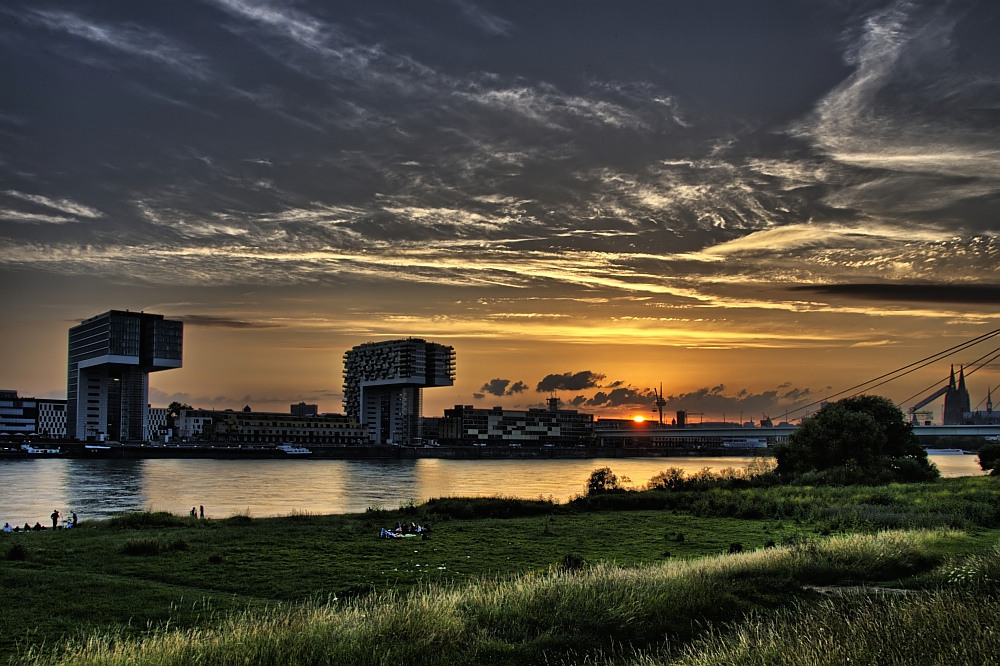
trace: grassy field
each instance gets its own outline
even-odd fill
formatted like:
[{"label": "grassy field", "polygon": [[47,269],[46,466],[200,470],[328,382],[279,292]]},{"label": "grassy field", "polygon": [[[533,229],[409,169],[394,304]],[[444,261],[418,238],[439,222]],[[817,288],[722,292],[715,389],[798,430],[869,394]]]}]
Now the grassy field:
[{"label": "grassy field", "polygon": [[[6,599],[0,614],[0,658],[16,663],[541,663],[771,663],[778,652],[802,657],[785,663],[812,663],[787,642],[805,643],[780,631],[789,622],[849,637],[862,626],[838,624],[848,606],[872,622],[872,631],[891,621],[901,631],[938,607],[995,617],[1000,565],[997,478],[977,477],[881,488],[742,488],[612,493],[565,504],[492,499],[436,499],[424,505],[348,516],[293,516],[269,519],[200,520],[163,514],[136,514],[66,530],[0,536],[0,582]],[[912,590],[903,596],[848,595],[831,598],[815,588],[872,584]],[[432,525],[429,538],[378,539],[379,530],[400,521]],[[993,630],[958,647],[968,650],[1000,648]],[[978,663],[971,660],[917,663]]]}]

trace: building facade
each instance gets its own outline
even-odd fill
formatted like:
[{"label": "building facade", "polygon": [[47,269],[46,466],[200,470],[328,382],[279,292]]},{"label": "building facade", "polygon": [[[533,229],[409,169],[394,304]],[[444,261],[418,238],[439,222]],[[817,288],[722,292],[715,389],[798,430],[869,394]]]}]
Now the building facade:
[{"label": "building facade", "polygon": [[144,439],[146,441],[162,441],[167,439],[170,425],[169,408],[153,407],[148,408],[148,414],[146,432]]},{"label": "building facade", "polygon": [[68,438],[79,440],[142,441],[149,436],[148,375],[152,372],[182,367],[183,322],[164,319],[163,315],[113,310],[86,320],[69,330],[68,345],[67,409],[66,416]]},{"label": "building facade", "polygon": [[299,403],[290,405],[290,415],[301,417],[311,416],[315,416],[319,413],[318,404],[308,404],[300,401]]},{"label": "building facade", "polygon": [[416,338],[361,344],[344,353],[344,405],[347,415],[366,428],[370,442],[378,444],[399,445],[418,443],[423,439],[421,414],[422,408],[422,389],[427,387],[450,386],[454,384],[455,353],[453,347],[430,342]]},{"label": "building facade", "polygon": [[442,442],[461,444],[519,445],[524,446],[555,445],[564,446],[587,445],[594,441],[593,414],[578,413],[574,410],[545,409],[507,410],[500,407],[489,409],[457,405],[451,409],[446,409],[440,423],[439,435]]},{"label": "building facade", "polygon": [[60,400],[19,397],[16,390],[0,390],[0,435],[9,438],[16,436],[35,436],[46,439],[63,439],[66,435],[66,400]]},{"label": "building facade", "polygon": [[355,446],[366,443],[367,438],[364,428],[344,415],[334,414],[299,416],[283,413],[221,410],[194,410],[181,410],[177,420],[178,435],[183,441],[235,446],[246,444],[306,444],[330,446]]},{"label": "building facade", "polygon": [[965,414],[971,412],[970,397],[966,384],[964,372],[964,367],[960,367],[958,381],[956,382],[954,369],[952,366],[948,389],[944,396],[944,403],[943,424],[948,425],[961,424],[965,422]]}]

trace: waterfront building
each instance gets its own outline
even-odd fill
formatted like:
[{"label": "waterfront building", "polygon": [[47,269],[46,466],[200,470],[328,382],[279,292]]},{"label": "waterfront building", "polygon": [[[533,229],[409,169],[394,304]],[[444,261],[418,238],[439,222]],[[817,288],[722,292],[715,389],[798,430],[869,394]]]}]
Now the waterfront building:
[{"label": "waterfront building", "polygon": [[985,411],[972,411],[966,412],[963,416],[963,423],[971,425],[1000,425],[1000,412],[993,411],[992,394],[992,389],[988,387],[986,400]]},{"label": "waterfront building", "polygon": [[307,404],[303,402],[298,402],[300,403],[290,405],[290,415],[301,417],[312,416],[316,416],[319,412],[317,404]]},{"label": "waterfront building", "polygon": [[358,424],[345,415],[331,414],[296,416],[287,413],[222,410],[210,410],[186,409],[181,411],[177,419],[178,435],[183,441],[235,446],[246,444],[306,444],[330,446],[356,446],[366,442],[366,431]]},{"label": "waterfront building", "polygon": [[66,401],[62,400],[19,397],[16,390],[0,390],[0,437],[6,438],[36,436],[48,439],[61,439],[65,437],[66,427],[65,419]]},{"label": "waterfront building", "polygon": [[183,322],[165,319],[163,315],[125,311],[112,310],[86,320],[70,329],[68,337],[67,421],[67,436],[79,440],[140,441],[149,436],[148,375],[152,372],[182,367]]},{"label": "waterfront building", "polygon": [[550,399],[549,409],[508,410],[498,406],[490,409],[458,405],[445,411],[439,427],[439,438],[445,442],[463,444],[523,446],[556,445],[564,446],[587,445],[593,443],[593,415],[570,410],[559,410],[557,399]]},{"label": "waterfront building", "polygon": [[344,353],[344,407],[348,416],[366,428],[370,443],[396,445],[418,443],[424,438],[421,417],[423,387],[453,386],[455,354],[453,347],[414,338],[362,344]]},{"label": "waterfront building", "polygon": [[55,399],[35,399],[37,408],[35,430],[39,437],[47,439],[66,439],[66,415],[67,401]]},{"label": "waterfront building", "polygon": [[170,425],[169,412],[168,408],[154,407],[148,406],[148,415],[146,433],[144,439],[146,441],[164,440],[167,436]]}]

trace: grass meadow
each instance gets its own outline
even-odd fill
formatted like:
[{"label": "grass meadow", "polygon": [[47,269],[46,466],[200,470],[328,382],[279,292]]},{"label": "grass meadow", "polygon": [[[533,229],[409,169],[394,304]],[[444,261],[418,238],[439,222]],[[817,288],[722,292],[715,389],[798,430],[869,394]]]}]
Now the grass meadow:
[{"label": "grass meadow", "polygon": [[[77,529],[0,536],[0,582],[6,599],[0,612],[0,662],[32,664],[455,664],[607,663],[612,664],[987,663],[1000,648],[997,627],[1000,564],[997,478],[972,477],[905,486],[834,488],[776,487],[710,487],[603,493],[560,504],[542,500],[448,498],[417,505],[344,516],[295,515],[282,518],[205,520],[154,513],[131,514],[107,521],[83,522]],[[379,530],[399,522],[431,525],[429,537],[378,539]]]}]

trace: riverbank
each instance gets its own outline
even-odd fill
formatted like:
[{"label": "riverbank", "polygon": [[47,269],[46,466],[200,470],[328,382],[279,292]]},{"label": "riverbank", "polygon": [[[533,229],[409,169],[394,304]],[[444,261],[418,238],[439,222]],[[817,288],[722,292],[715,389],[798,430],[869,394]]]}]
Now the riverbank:
[{"label": "riverbank", "polygon": [[[911,628],[915,615],[883,595],[859,594],[830,601],[814,588],[863,585],[911,591],[899,600],[961,611],[969,607],[992,623],[994,608],[983,601],[998,591],[997,511],[983,512],[997,492],[997,480],[986,476],[880,488],[782,488],[599,495],[565,505],[543,501],[453,498],[392,510],[337,516],[292,515],[283,518],[206,520],[167,514],[136,513],[105,521],[86,521],[75,529],[0,536],[0,580],[8,600],[7,629],[0,638],[0,657],[19,655],[18,663],[50,664],[65,656],[52,646],[66,647],[73,663],[219,663],[479,663],[502,664],[593,662],[627,664],[673,663],[719,636],[737,637],[772,625],[815,627],[817,612],[834,602],[837,615],[894,617],[876,627],[883,656],[917,649],[925,654],[969,655],[971,662],[997,648],[995,635],[950,631],[955,622]],[[855,661],[873,664],[862,629],[855,624],[826,634]],[[379,531],[399,524],[431,525],[429,535],[380,540]],[[785,649],[809,650],[812,633],[808,637]],[[961,597],[942,603],[942,592]]]},{"label": "riverbank", "polygon": [[467,460],[496,460],[630,458],[657,458],[703,456],[770,456],[770,449],[761,447],[716,447],[706,446],[662,447],[530,446],[429,446],[419,447],[397,446],[347,446],[297,445],[286,450],[274,445],[251,444],[236,446],[223,446],[207,444],[156,445],[152,444],[92,444],[51,442],[37,445],[31,451],[18,448],[0,448],[0,459],[22,459],[56,457],[100,459],[314,459],[341,460],[403,460],[426,459]]}]

